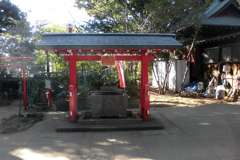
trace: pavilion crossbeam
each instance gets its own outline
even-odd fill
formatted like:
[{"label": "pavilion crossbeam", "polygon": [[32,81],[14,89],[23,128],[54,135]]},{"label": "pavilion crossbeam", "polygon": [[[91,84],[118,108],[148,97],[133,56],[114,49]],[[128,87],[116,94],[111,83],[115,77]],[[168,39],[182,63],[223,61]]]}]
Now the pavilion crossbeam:
[{"label": "pavilion crossbeam", "polygon": [[[142,54],[140,53],[144,50],[134,49],[80,49],[76,49],[77,52],[75,53],[80,54],[120,54],[118,53],[125,54]],[[64,49],[51,49],[48,51],[53,51],[57,54],[70,54],[69,51],[70,50]],[[144,49],[145,52],[150,52],[148,53],[154,54],[162,52],[163,49]]]},{"label": "pavilion crossbeam", "polygon": [[[120,61],[140,61],[142,60],[142,56],[115,56],[115,60]],[[76,56],[76,61],[101,61],[101,56]],[[70,56],[64,56],[64,61],[70,61]],[[153,61],[154,59],[154,57],[152,56],[147,56],[148,60],[149,61]]]}]

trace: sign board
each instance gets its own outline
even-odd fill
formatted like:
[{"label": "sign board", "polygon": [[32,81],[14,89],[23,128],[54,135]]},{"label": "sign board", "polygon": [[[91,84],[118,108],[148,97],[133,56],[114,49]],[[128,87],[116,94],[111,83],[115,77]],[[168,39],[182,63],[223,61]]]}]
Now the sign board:
[{"label": "sign board", "polygon": [[30,69],[30,73],[34,73],[43,72],[45,71],[45,68],[43,67],[33,67]]},{"label": "sign board", "polygon": [[223,68],[223,72],[230,72],[231,68],[230,66],[226,65],[224,65]]},{"label": "sign board", "polygon": [[45,80],[45,88],[50,89],[51,89],[51,81],[46,79]]},{"label": "sign board", "polygon": [[101,65],[104,66],[115,66],[115,56],[101,56]]}]

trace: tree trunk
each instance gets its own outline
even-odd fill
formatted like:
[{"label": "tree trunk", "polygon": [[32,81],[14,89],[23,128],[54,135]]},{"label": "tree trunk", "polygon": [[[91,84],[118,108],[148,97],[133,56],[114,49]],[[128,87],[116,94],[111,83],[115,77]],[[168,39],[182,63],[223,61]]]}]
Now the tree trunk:
[{"label": "tree trunk", "polygon": [[170,59],[167,65],[167,74],[166,72],[165,76],[162,89],[162,94],[164,95],[166,91],[167,83],[167,78],[169,77],[169,73],[170,73],[173,61],[172,57],[170,55]]},{"label": "tree trunk", "polygon": [[194,46],[195,41],[196,37],[196,34],[195,37],[193,41],[190,49],[187,57],[186,68],[182,82],[181,86],[179,90],[178,95],[180,96],[181,93],[183,89],[184,83],[186,79],[189,68],[188,65],[189,67],[189,59]]},{"label": "tree trunk", "polygon": [[[159,68],[158,70],[158,65],[156,62],[155,68],[156,68],[154,71],[154,62],[152,62],[152,71],[157,83],[159,89],[159,93],[160,95],[164,95],[166,91],[167,83],[167,79],[169,75],[171,68],[172,64],[172,60],[174,60],[170,57],[169,57],[170,59],[167,63],[166,71],[163,83],[160,84],[160,80],[158,72]],[[159,61],[154,61],[157,62]]]},{"label": "tree trunk", "polygon": [[186,70],[184,74],[184,78],[183,78],[181,86],[179,90],[178,95],[180,96],[181,93],[183,89],[184,83],[186,79],[186,78],[189,68],[188,66],[189,64],[191,53],[194,47],[195,43],[198,33],[199,28],[199,24],[202,18],[199,19],[200,2],[200,1],[201,0],[198,0],[197,12],[196,15],[197,15],[196,18],[195,29],[195,33],[193,41],[190,49],[187,56],[187,61]]},{"label": "tree trunk", "polygon": [[[158,73],[159,72],[155,71],[157,72],[157,76],[154,70],[154,63],[153,61],[152,63],[152,70],[157,83],[159,90],[159,94],[161,94],[161,86],[159,82],[159,78]],[[156,64],[156,68],[155,66],[156,69],[155,70],[157,70],[157,68],[158,68]]]},{"label": "tree trunk", "polygon": [[19,108],[18,121],[18,125],[20,128],[20,122],[21,118],[20,120],[21,114],[21,108],[23,96],[23,93],[21,91],[20,101]]}]

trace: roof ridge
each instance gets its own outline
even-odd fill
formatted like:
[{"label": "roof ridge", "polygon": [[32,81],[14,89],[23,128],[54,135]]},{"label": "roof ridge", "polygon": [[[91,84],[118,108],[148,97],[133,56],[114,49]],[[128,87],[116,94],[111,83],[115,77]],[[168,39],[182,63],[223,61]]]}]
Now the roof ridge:
[{"label": "roof ridge", "polygon": [[161,36],[172,37],[176,37],[176,34],[164,33],[43,33],[45,34],[41,34],[41,36]]},{"label": "roof ridge", "polygon": [[218,11],[222,8],[229,2],[231,1],[229,0],[216,0],[213,4],[209,6],[207,10],[206,10],[204,14],[205,16],[205,18],[209,18]]}]

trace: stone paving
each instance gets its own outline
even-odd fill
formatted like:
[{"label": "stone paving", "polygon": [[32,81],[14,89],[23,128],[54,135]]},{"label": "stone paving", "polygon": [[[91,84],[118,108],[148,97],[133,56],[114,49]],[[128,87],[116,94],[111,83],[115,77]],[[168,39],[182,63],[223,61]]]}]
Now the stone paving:
[{"label": "stone paving", "polygon": [[[139,131],[111,132],[55,132],[58,125],[65,117],[66,112],[46,112],[43,121],[37,123],[26,131],[9,134],[0,134],[0,160],[56,160],[104,159],[102,160],[113,159],[129,159],[184,160],[235,160],[240,159],[240,107],[239,103],[231,103],[227,104],[217,104],[205,105],[197,107],[177,107],[151,108],[151,114],[156,118],[161,120],[165,126],[165,130]],[[14,102],[11,106],[4,106],[0,107],[0,118],[7,117],[17,112],[18,103]]]}]

